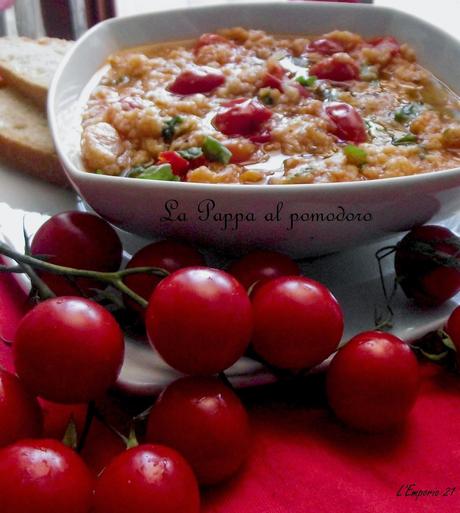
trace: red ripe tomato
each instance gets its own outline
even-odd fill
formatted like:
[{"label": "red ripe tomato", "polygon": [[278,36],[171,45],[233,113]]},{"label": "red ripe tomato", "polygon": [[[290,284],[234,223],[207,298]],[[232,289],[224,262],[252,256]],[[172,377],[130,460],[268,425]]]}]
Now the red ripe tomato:
[{"label": "red ripe tomato", "polygon": [[45,439],[37,440],[29,439],[21,441],[2,449],[0,453],[0,487],[1,509],[2,513],[89,513],[91,508],[93,488],[93,479],[88,469],[76,453],[58,441]]},{"label": "red ripe tomato", "polygon": [[339,42],[329,39],[324,38],[320,38],[313,41],[308,45],[307,51],[312,52],[316,52],[325,55],[331,55],[337,53],[344,52],[344,48]]},{"label": "red ripe tomato", "polygon": [[337,81],[342,81],[355,80],[359,79],[360,73],[359,65],[350,58],[346,59],[343,58],[346,54],[341,53],[332,55],[311,66],[309,73],[321,79],[327,79]]},{"label": "red ripe tomato", "polygon": [[189,267],[175,272],[160,282],[153,292],[145,316],[147,332],[150,342],[167,363],[183,373],[204,375],[217,373],[229,367],[242,356],[248,345],[252,329],[252,316],[251,305],[246,292],[236,279],[223,271],[204,267]]},{"label": "red ripe tomato", "polygon": [[128,450],[116,457],[106,468],[96,484],[93,513],[200,513],[200,503],[199,492],[196,480],[191,469],[187,463],[175,450],[158,445],[145,444]]},{"label": "red ripe tomato", "polygon": [[81,452],[81,456],[89,468],[95,476],[99,475],[115,457],[126,450],[126,445],[122,438],[108,427],[96,418],[94,418],[83,448]]},{"label": "red ripe tomato", "polygon": [[329,403],[338,418],[350,426],[367,431],[383,431],[394,427],[403,422],[415,402],[419,387],[419,371],[417,361],[409,346],[400,339],[390,334],[376,331],[368,331],[353,337],[335,356],[327,372],[327,391]]},{"label": "red ripe tomato", "polygon": [[[32,241],[31,250],[32,255],[46,256],[47,261],[55,264],[82,269],[111,272],[119,269],[122,256],[122,248],[120,240],[115,230],[103,219],[93,214],[83,212],[73,211],[56,214],[46,221],[36,233]],[[90,295],[93,288],[101,287],[99,283],[93,280],[80,278],[76,280],[77,286],[72,285],[65,277],[40,271],[40,275],[56,295],[79,295],[81,290],[86,294]]]},{"label": "red ripe tomato", "polygon": [[[196,250],[192,247],[183,243],[169,240],[164,240],[150,244],[136,252],[127,265],[127,269],[138,267],[157,267],[165,270],[171,273],[179,269],[187,267],[200,266],[205,264],[203,256]],[[124,283],[136,293],[148,301],[155,287],[162,280],[159,276],[144,274],[133,274],[124,278]],[[125,303],[144,315],[144,309],[125,296]]]},{"label": "red ripe tomato", "polygon": [[0,448],[21,439],[40,436],[42,432],[42,416],[40,407],[36,399],[27,390],[17,377],[10,373],[0,368]]},{"label": "red ripe tomato", "polygon": [[176,381],[162,393],[152,409],[148,422],[147,441],[163,444],[172,447],[182,454],[191,465],[200,484],[205,485],[214,484],[229,478],[239,470],[248,454],[250,436],[248,418],[245,410],[235,393],[218,379],[211,377],[188,377]]},{"label": "red ripe tomato", "polygon": [[381,51],[389,51],[391,56],[396,56],[400,51],[400,44],[394,37],[390,36],[386,36],[384,37],[380,37],[374,38],[369,41],[370,44]]},{"label": "red ripe tomato", "polygon": [[329,290],[323,285],[311,279],[297,276],[283,276],[269,281],[257,288],[252,297],[254,320],[254,331],[252,341],[253,348],[264,360],[275,367],[291,369],[310,368],[320,363],[334,351],[340,341],[343,331],[343,316],[340,306]]},{"label": "red ripe tomato", "polygon": [[88,408],[87,404],[62,404],[49,401],[39,398],[38,400],[42,410],[43,418],[43,438],[53,438],[58,440],[62,440],[65,434],[71,420],[75,423],[78,436],[82,433],[87,413]]},{"label": "red ripe tomato", "polygon": [[270,279],[276,278],[280,276],[295,275],[300,275],[300,270],[297,264],[289,257],[280,253],[269,251],[253,251],[231,264],[227,271],[232,275],[247,289],[248,289],[257,282],[264,282]]},{"label": "red ripe tomato", "polygon": [[213,123],[217,130],[229,136],[239,135],[243,136],[254,135],[260,131],[263,124],[271,118],[272,112],[255,99],[249,100],[240,99],[237,101],[233,101],[226,109],[219,113],[214,118]]},{"label": "red ripe tomato", "polygon": [[124,344],[123,335],[117,323],[111,314],[101,306],[94,302],[83,298],[64,296],[47,300],[37,305],[25,315],[19,324],[13,346],[13,353],[16,369],[20,378],[33,393],[51,401],[66,403],[82,403],[99,397],[115,382],[123,362]]},{"label": "red ripe tomato", "polygon": [[359,112],[349,104],[340,102],[330,102],[325,107],[325,112],[335,126],[335,133],[339,139],[352,142],[359,143],[365,142],[367,139],[367,134],[364,122]]},{"label": "red ripe tomato", "polygon": [[170,163],[173,174],[174,174],[182,178],[184,177],[190,168],[190,162],[186,159],[181,156],[178,152],[174,151],[165,151],[160,153],[158,159],[159,163]]},{"label": "red ripe tomato", "polygon": [[206,93],[212,91],[223,84],[225,81],[225,76],[219,71],[213,68],[203,67],[195,67],[183,71],[179,74],[169,88],[172,93],[180,95],[187,95],[199,93]]},{"label": "red ripe tomato", "polygon": [[460,272],[458,268],[460,261],[460,240],[455,234],[445,227],[430,225],[413,228],[397,245],[395,255],[395,269],[398,281],[407,297],[415,299],[418,304],[432,306],[441,304],[455,295],[460,291]]},{"label": "red ripe tomato", "polygon": [[218,34],[212,33],[205,33],[200,36],[196,42],[194,47],[194,51],[197,52],[201,47],[210,45],[223,44],[227,44],[232,45],[232,42],[226,38]]}]

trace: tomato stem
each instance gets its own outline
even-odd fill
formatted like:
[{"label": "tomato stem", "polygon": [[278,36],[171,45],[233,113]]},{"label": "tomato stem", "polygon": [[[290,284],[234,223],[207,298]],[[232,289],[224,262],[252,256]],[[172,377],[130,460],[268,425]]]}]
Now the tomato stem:
[{"label": "tomato stem", "polygon": [[166,277],[169,273],[163,269],[155,267],[143,267],[131,268],[113,272],[102,272],[80,269],[57,265],[35,257],[17,252],[4,243],[0,242],[0,253],[16,261],[20,265],[11,267],[5,266],[0,266],[0,272],[14,272],[16,273],[23,272],[28,275],[32,283],[37,289],[42,299],[56,296],[43,281],[39,278],[33,269],[38,269],[60,275],[71,277],[80,277],[93,279],[113,286],[121,292],[125,294],[144,308],[149,304],[146,300],[125,285],[122,278],[134,274],[154,274],[161,277]]}]

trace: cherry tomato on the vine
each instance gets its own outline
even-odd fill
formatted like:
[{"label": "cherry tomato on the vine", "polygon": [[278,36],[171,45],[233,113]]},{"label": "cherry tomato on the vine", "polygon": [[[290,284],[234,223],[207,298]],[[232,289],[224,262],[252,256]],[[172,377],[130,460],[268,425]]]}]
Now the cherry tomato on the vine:
[{"label": "cherry tomato on the vine", "polygon": [[329,403],[337,417],[350,426],[367,431],[383,431],[395,427],[404,421],[415,402],[419,387],[419,370],[417,360],[409,346],[400,339],[390,334],[377,331],[370,331],[355,335],[335,356],[327,372],[327,391]]},{"label": "cherry tomato on the vine", "polygon": [[298,276],[283,276],[269,281],[256,288],[252,300],[254,316],[254,331],[252,339],[253,348],[264,360],[275,367],[291,369],[310,368],[320,363],[334,351],[340,341],[343,331],[343,314],[337,301],[329,290],[323,285],[311,279]]},{"label": "cherry tomato on the vine", "polygon": [[444,227],[431,225],[424,225],[413,229],[397,244],[395,255],[395,269],[398,281],[406,295],[422,305],[439,305],[452,297],[460,291],[460,238],[448,229]]},{"label": "cherry tomato on the vine", "polygon": [[116,457],[106,468],[96,483],[94,506],[94,513],[200,513],[200,502],[198,486],[194,475],[190,467],[180,454],[174,450],[164,446],[145,444],[128,450]]},{"label": "cherry tomato on the vine", "polygon": [[147,438],[148,442],[164,444],[175,449],[183,455],[191,465],[200,484],[209,485],[228,479],[241,467],[248,454],[250,433],[247,414],[239,399],[233,391],[219,379],[211,377],[186,377],[178,380],[165,389],[153,407],[148,421]]},{"label": "cherry tomato on the vine", "polygon": [[217,373],[231,366],[244,352],[248,345],[252,329],[252,316],[251,305],[246,292],[236,279],[224,271],[203,267],[189,267],[175,272],[160,282],[152,294],[145,316],[147,333],[151,343],[167,363],[183,373],[204,375]]},{"label": "cherry tomato on the vine", "polygon": [[[75,211],[56,214],[44,223],[34,235],[31,246],[31,253],[35,256],[43,256],[47,262],[64,266],[81,269],[108,272],[116,271],[120,267],[122,255],[122,248],[120,240],[116,232],[109,223],[94,214]],[[102,286],[97,281],[84,278],[75,279],[76,286],[64,277],[46,272],[39,271],[40,276],[56,295],[79,295],[80,290],[86,294],[91,295],[93,289]]]},{"label": "cherry tomato on the vine", "polygon": [[75,452],[61,443],[55,440],[44,439],[40,440],[28,439],[16,443],[0,450],[0,501],[1,513],[90,513],[93,489],[93,478],[83,462]]},{"label": "cherry tomato on the vine", "polygon": [[227,271],[232,275],[247,289],[248,289],[257,282],[260,282],[286,275],[296,275],[300,274],[300,270],[297,264],[288,256],[274,251],[260,251],[262,250],[249,253],[231,264]]},{"label": "cherry tomato on the vine", "polygon": [[42,432],[42,416],[40,407],[35,397],[32,396],[21,381],[14,375],[0,368],[0,448],[20,439],[40,436]]},{"label": "cherry tomato on the vine", "polygon": [[58,440],[62,440],[71,421],[74,422],[78,437],[82,433],[88,409],[88,405],[84,403],[74,404],[65,404],[49,401],[42,398],[37,398],[41,407],[43,416],[43,438],[53,438]]},{"label": "cherry tomato on the vine", "polygon": [[65,403],[74,403],[85,402],[100,397],[115,381],[122,365],[124,350],[124,342],[123,335],[114,317],[100,305],[92,301],[77,297],[63,296],[46,300],[36,306],[26,314],[19,324],[13,346],[13,352],[16,369],[20,378],[33,393],[48,400]]},{"label": "cherry tomato on the vine", "polygon": [[[191,246],[180,242],[168,240],[150,243],[135,253],[127,265],[127,269],[138,267],[156,267],[161,268],[171,273],[181,268],[204,265],[205,263],[203,256]],[[161,277],[151,274],[134,274],[125,277],[124,281],[126,285],[143,298],[148,301],[156,285],[161,281]],[[145,311],[138,304],[126,297],[125,298],[125,303],[132,308],[142,313]]]}]

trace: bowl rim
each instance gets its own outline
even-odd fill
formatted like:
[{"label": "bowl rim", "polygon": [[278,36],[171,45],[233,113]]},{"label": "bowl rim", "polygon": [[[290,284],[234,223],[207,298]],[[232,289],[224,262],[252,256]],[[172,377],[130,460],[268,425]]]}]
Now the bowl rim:
[{"label": "bowl rim", "polygon": [[[86,182],[91,183],[106,182],[113,185],[119,183],[131,189],[142,188],[169,189],[173,186],[177,192],[189,189],[205,191],[227,190],[232,191],[272,191],[272,193],[287,192],[327,191],[336,193],[350,190],[375,192],[384,189],[430,183],[440,180],[449,181],[460,174],[460,167],[409,175],[369,180],[303,184],[252,184],[230,183],[209,183],[153,180],[122,180],[124,177],[91,173],[76,166],[70,159],[61,142],[57,125],[58,116],[54,109],[55,98],[62,75],[73,55],[79,51],[81,45],[96,33],[111,25],[122,25],[133,20],[149,17],[153,18],[166,13],[189,13],[193,11],[201,12],[234,9],[243,4],[239,0],[231,4],[224,3],[208,5],[180,7],[108,19],[100,22],[92,27],[82,35],[65,55],[54,75],[49,89],[47,105],[47,114],[51,135],[60,160],[72,183]],[[392,7],[369,4],[335,3],[311,1],[292,1],[258,2],[244,2],[245,9],[274,7],[289,9],[293,8],[304,9],[314,6],[315,10],[336,11],[354,10],[365,13],[376,12],[397,14],[411,19],[420,24],[427,26],[451,40],[453,44],[460,45],[460,40],[432,23],[411,14]]]}]

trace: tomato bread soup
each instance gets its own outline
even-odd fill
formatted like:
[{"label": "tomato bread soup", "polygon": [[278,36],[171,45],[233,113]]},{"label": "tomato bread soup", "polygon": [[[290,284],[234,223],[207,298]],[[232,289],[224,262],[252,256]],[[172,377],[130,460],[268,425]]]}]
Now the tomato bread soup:
[{"label": "tomato bread soup", "polygon": [[123,51],[110,56],[97,86],[91,94],[84,111],[81,144],[83,162],[88,172],[136,178],[208,183],[273,184],[299,184],[369,180],[410,175],[452,168],[460,166],[460,101],[452,92],[419,64],[412,49],[389,36],[366,40],[357,34],[339,30],[313,37],[271,35],[259,30],[232,28],[213,34],[204,34],[195,41],[155,45]]}]

